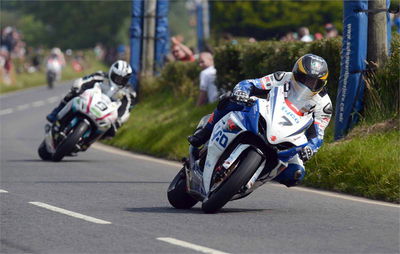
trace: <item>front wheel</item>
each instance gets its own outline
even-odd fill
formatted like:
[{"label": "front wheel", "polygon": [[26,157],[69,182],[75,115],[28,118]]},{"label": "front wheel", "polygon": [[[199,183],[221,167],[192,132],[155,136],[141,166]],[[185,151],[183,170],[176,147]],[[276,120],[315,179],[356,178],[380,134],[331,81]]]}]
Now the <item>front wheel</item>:
[{"label": "front wheel", "polygon": [[237,167],[231,175],[222,183],[220,187],[210,194],[209,198],[202,204],[202,210],[206,213],[215,213],[225,205],[240,189],[243,186],[249,181],[254,174],[258,168],[263,159],[263,157],[253,149],[249,149],[247,153],[242,159],[239,163]]},{"label": "front wheel", "polygon": [[89,124],[84,121],[81,121],[75,126],[64,140],[60,143],[56,149],[56,151],[53,156],[53,161],[57,161],[55,162],[61,161],[63,157],[69,154],[74,151],[76,145],[87,130],[89,128]]},{"label": "front wheel", "polygon": [[169,186],[167,194],[169,202],[172,206],[178,209],[189,209],[193,207],[198,201],[188,194],[186,190],[186,175],[183,167],[175,177]]},{"label": "front wheel", "polygon": [[45,144],[45,141],[43,141],[40,145],[38,149],[38,154],[41,159],[45,161],[48,161],[52,159],[52,157],[51,153],[48,152]]}]

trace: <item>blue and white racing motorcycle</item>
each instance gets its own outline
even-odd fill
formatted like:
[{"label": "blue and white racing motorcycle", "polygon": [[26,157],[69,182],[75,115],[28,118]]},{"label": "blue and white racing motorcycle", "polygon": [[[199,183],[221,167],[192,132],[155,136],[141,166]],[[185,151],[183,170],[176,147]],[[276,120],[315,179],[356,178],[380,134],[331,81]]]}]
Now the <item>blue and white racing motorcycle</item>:
[{"label": "blue and white racing motorcycle", "polygon": [[[215,213],[225,205],[228,201],[242,198],[248,195],[261,185],[273,179],[288,166],[288,161],[300,151],[308,143],[305,133],[308,128],[313,122],[312,114],[298,115],[292,110],[292,106],[285,97],[284,86],[271,89],[266,99],[254,97],[249,98],[243,111],[233,111],[227,114],[215,124],[210,140],[200,149],[192,146],[189,147],[189,159],[184,160],[184,166],[175,177],[168,188],[168,200],[173,207],[180,209],[188,209],[192,207],[198,202],[202,202],[202,210],[207,213]],[[199,131],[207,122],[209,115],[202,118],[197,128]]]}]

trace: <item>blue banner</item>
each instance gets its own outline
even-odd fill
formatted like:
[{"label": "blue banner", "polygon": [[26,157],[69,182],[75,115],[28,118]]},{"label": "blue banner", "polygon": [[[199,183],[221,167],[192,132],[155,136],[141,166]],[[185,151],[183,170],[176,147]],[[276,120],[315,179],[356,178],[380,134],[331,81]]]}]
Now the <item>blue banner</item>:
[{"label": "blue banner", "polygon": [[132,78],[131,78],[130,82],[134,90],[138,90],[140,70],[141,70],[142,41],[143,31],[143,20],[144,4],[144,0],[132,0],[132,18],[130,30],[130,62],[133,72]]},{"label": "blue banner", "polygon": [[365,62],[367,58],[367,42],[368,20],[368,13],[362,11],[368,10],[368,0],[359,0],[357,1],[344,1],[343,39],[342,43],[341,62],[341,68],[337,98],[336,102],[335,119],[335,140],[339,139],[345,136],[350,128],[359,120],[359,114],[363,107],[362,102],[364,91],[364,82],[362,77],[362,73],[366,67]]},{"label": "blue banner", "polygon": [[169,33],[168,18],[169,4],[169,0],[157,0],[156,17],[156,24],[155,57],[155,67],[156,71],[160,70],[164,64],[165,58],[169,51]]}]

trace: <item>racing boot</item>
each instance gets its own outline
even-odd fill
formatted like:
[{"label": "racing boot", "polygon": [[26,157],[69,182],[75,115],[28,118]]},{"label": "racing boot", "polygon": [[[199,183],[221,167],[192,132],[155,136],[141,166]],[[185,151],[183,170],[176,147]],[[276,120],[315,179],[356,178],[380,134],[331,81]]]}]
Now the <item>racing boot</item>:
[{"label": "racing boot", "polygon": [[46,118],[50,123],[54,123],[57,119],[57,114],[63,109],[66,104],[64,101],[61,101],[59,105],[54,109],[53,110],[50,114],[47,115]]},{"label": "racing boot", "polygon": [[194,146],[195,147],[199,147],[205,143],[210,137],[212,132],[213,131],[208,128],[204,127],[187,138],[190,144]]}]

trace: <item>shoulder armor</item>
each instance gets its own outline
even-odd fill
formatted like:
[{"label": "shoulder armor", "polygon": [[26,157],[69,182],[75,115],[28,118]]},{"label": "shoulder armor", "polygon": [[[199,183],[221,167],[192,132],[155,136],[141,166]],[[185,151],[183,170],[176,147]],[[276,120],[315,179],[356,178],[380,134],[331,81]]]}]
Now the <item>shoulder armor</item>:
[{"label": "shoulder armor", "polygon": [[281,81],[285,75],[285,72],[281,71],[278,71],[273,73],[274,77],[275,80],[277,81]]}]

